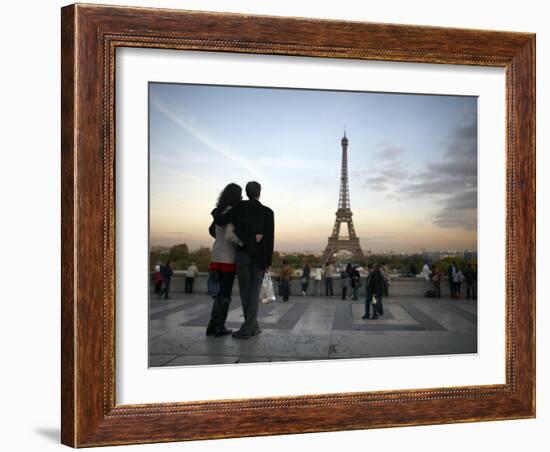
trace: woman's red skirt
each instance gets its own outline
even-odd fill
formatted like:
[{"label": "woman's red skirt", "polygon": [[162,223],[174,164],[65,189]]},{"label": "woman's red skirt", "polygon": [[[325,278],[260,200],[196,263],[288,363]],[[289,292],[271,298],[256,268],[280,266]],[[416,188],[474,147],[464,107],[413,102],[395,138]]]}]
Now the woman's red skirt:
[{"label": "woman's red skirt", "polygon": [[236,264],[232,263],[225,263],[211,262],[209,269],[213,271],[218,270],[222,272],[236,272]]}]

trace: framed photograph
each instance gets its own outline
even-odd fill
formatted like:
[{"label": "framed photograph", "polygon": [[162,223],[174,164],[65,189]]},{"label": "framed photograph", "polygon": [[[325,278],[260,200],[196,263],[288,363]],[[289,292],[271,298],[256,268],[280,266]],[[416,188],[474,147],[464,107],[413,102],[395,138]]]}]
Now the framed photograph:
[{"label": "framed photograph", "polygon": [[520,33],[75,4],[62,8],[62,443],[80,447],[526,418],[535,417],[535,35]]}]

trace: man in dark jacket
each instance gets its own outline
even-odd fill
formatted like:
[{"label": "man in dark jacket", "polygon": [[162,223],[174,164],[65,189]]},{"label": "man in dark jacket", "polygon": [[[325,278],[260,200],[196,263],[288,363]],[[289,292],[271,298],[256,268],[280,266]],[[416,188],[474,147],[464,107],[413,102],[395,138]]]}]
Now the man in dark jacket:
[{"label": "man in dark jacket", "polygon": [[171,279],[173,275],[173,271],[171,267],[169,260],[165,265],[160,265],[160,272],[163,282],[163,287],[160,294],[160,298],[169,299],[169,294],[171,282]]},{"label": "man in dark jacket", "polygon": [[235,207],[229,210],[226,214],[222,214],[216,210],[212,212],[215,223],[222,226],[233,222],[236,234],[243,244],[237,247],[235,259],[236,263],[240,294],[244,317],[245,321],[237,332],[233,333],[233,337],[241,339],[247,339],[261,332],[257,322],[260,291],[264,273],[271,268],[274,243],[274,214],[272,210],[259,202],[261,191],[261,185],[257,182],[249,182],[246,186],[246,193],[249,199],[241,202]]},{"label": "man in dark jacket", "polygon": [[467,268],[464,275],[466,283],[467,291],[467,299],[473,298],[475,301],[477,298],[477,276],[475,271],[471,263],[468,263]]},{"label": "man in dark jacket", "polygon": [[[366,283],[366,292],[365,313],[362,318],[365,319],[378,319],[378,314],[383,315],[382,298],[384,283],[384,278],[377,264],[374,268],[372,264],[369,264],[368,271],[369,272]],[[376,298],[376,303],[373,307],[373,314],[370,318],[370,308],[374,295]]]}]

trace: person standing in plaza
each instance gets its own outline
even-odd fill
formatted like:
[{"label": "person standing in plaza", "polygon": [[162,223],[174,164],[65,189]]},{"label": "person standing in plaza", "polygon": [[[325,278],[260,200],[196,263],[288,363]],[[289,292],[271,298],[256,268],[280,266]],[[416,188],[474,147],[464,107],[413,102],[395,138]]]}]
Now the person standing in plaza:
[{"label": "person standing in plaza", "polygon": [[466,295],[467,299],[471,299],[476,300],[477,298],[477,279],[475,271],[472,264],[468,263],[464,276],[465,276],[466,288]]},{"label": "person standing in plaza", "polygon": [[342,300],[344,300],[350,295],[351,289],[351,276],[346,266],[341,272],[340,275],[341,279],[342,295]]},{"label": "person standing in plaza", "polygon": [[289,299],[290,292],[291,270],[290,266],[287,260],[282,260],[282,266],[279,273],[279,280],[281,287],[283,302],[287,302]]},{"label": "person standing in plaza", "polygon": [[[378,315],[383,315],[382,297],[383,291],[383,277],[378,265],[374,266],[369,263],[368,270],[368,275],[366,285],[365,314],[361,317],[364,319],[370,319],[374,320],[378,318]],[[376,304],[373,305],[373,313],[371,318],[370,314],[370,308],[373,301],[373,297],[376,297]]]},{"label": "person standing in plaza", "polygon": [[302,295],[306,297],[308,289],[311,270],[311,269],[308,262],[306,262],[305,265],[302,270],[302,278],[301,282],[302,286]]},{"label": "person standing in plaza", "polygon": [[333,274],[334,274],[336,270],[334,266],[331,262],[328,262],[325,266],[324,272],[325,286],[325,295],[328,296],[333,296]]},{"label": "person standing in plaza", "polygon": [[382,266],[381,270],[384,278],[384,296],[387,297],[389,296],[390,276],[390,272],[389,268],[385,262]]},{"label": "person standing in plaza", "polygon": [[425,284],[426,290],[430,290],[430,281],[431,273],[430,268],[428,264],[428,261],[425,261],[422,270],[421,274],[424,280],[425,280]]},{"label": "person standing in plaza", "polygon": [[157,262],[155,266],[153,277],[154,287],[154,292],[160,297],[163,281],[160,269],[161,269],[161,263]]},{"label": "person standing in plaza", "polygon": [[431,275],[431,280],[433,284],[434,298],[440,298],[441,296],[441,285],[442,275],[441,271],[438,270],[435,264],[432,264]]},{"label": "person standing in plaza", "polygon": [[193,293],[194,280],[195,278],[198,274],[198,269],[194,262],[193,261],[189,267],[188,267],[186,271],[185,284],[185,293]]},{"label": "person standing in plaza", "polygon": [[169,296],[170,287],[171,283],[171,279],[173,275],[173,271],[170,264],[170,260],[166,264],[161,266],[160,271],[163,282],[163,287],[160,294],[161,298],[167,299],[171,298]]},{"label": "person standing in plaza", "polygon": [[[211,261],[209,270],[215,273],[218,284],[218,289],[215,295],[210,318],[206,331],[207,336],[213,335],[219,337],[232,333],[232,330],[226,328],[225,324],[230,304],[233,285],[235,277],[236,269],[235,259],[236,249],[238,245],[242,246],[242,243],[235,233],[233,223],[228,223],[227,225],[221,226],[214,224],[214,234],[215,240],[211,252]],[[213,216],[216,212],[226,213],[236,206],[242,199],[242,189],[239,185],[232,183],[226,186],[220,195],[216,207],[212,212]]]},{"label": "person standing in plaza", "polygon": [[455,270],[456,272],[454,265],[450,263],[447,268],[447,275],[450,293],[451,298],[455,298],[455,285],[454,280]]},{"label": "person standing in plaza", "polygon": [[461,285],[465,278],[460,268],[457,268],[454,274],[453,279],[454,284],[455,288],[455,298],[459,299],[461,296]]},{"label": "person standing in plaza", "polygon": [[321,267],[315,267],[312,272],[314,283],[314,289],[315,295],[316,297],[320,297],[321,289],[321,284],[323,275],[323,271]]},{"label": "person standing in plaza", "polygon": [[353,300],[358,300],[358,296],[360,285],[360,274],[358,270],[358,266],[354,265],[351,270],[351,281],[353,297]]},{"label": "person standing in plaza", "polygon": [[259,295],[264,274],[271,268],[274,243],[274,214],[272,210],[260,202],[261,186],[258,182],[252,181],[247,183],[245,190],[249,200],[242,201],[235,207],[225,213],[217,213],[213,214],[215,224],[222,226],[230,223],[234,223],[236,235],[244,245],[237,247],[235,258],[237,276],[239,285],[241,302],[243,310],[244,321],[239,330],[231,334],[236,339],[247,339],[261,333],[257,320],[259,305]]}]

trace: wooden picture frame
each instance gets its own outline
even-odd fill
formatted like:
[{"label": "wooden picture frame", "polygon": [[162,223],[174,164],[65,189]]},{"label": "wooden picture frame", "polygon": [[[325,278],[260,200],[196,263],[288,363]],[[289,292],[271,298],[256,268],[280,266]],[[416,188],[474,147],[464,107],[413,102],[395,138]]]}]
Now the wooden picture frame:
[{"label": "wooden picture frame", "polygon": [[[62,354],[62,443],[74,447],[189,440],[493,420],[528,418],[535,417],[535,34],[321,20],[75,4],[62,8]],[[506,73],[506,383],[501,385],[436,388],[200,402],[180,402],[140,405],[116,405],[115,400],[115,163],[115,50],[119,47],[137,47],[375,60],[503,67]]]}]

